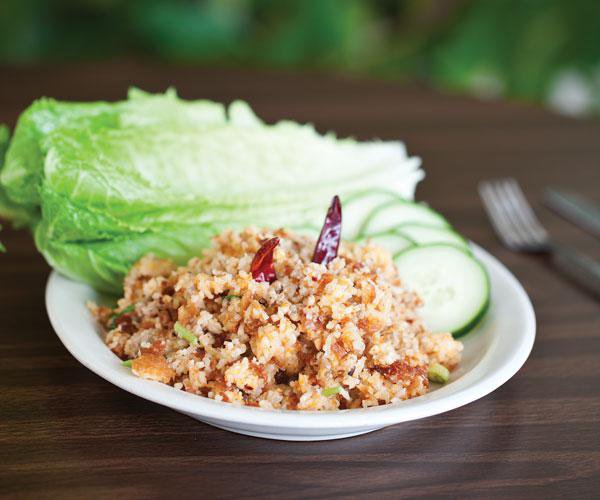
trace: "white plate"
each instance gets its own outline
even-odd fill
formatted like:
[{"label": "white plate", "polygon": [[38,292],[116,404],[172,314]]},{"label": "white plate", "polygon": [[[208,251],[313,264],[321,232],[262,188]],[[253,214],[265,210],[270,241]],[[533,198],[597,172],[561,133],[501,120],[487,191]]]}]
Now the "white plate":
[{"label": "white plate", "polygon": [[479,247],[474,246],[474,253],[483,262],[490,274],[492,293],[491,309],[482,326],[460,339],[464,342],[464,355],[459,369],[452,373],[451,381],[443,387],[436,387],[427,394],[404,402],[372,408],[322,412],[269,410],[252,407],[240,407],[181,391],[160,383],[138,378],[103,344],[94,321],[85,305],[88,300],[99,300],[98,294],[88,286],[71,280],[55,272],[50,275],[46,291],[46,304],[51,323],[62,342],[75,358],[92,371],[117,386],[136,395],[179,411],[208,424],[237,433],[273,439],[309,441],[342,438],[369,432],[394,424],[426,417],[445,412],[477,400],[499,387],[515,374],[527,359],[533,345],[535,334],[535,315],[529,299],[519,282],[500,262]]}]

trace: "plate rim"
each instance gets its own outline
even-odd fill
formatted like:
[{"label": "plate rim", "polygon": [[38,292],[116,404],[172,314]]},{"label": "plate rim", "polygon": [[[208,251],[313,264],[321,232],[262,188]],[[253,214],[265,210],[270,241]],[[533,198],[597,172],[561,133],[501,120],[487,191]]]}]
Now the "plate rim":
[{"label": "plate rim", "polygon": [[[57,290],[67,281],[79,286],[89,286],[72,280],[52,270],[46,284],[45,302],[51,325],[62,343],[73,356],[88,369],[119,388],[145,399],[193,416],[244,425],[263,426],[273,429],[339,429],[380,427],[431,416],[455,409],[480,399],[498,388],[514,376],[527,360],[534,344],[536,333],[536,317],[531,301],[520,282],[499,260],[478,245],[471,243],[474,254],[488,270],[494,269],[516,294],[515,300],[523,310],[525,320],[520,343],[512,349],[510,359],[490,373],[483,373],[480,380],[468,383],[482,363],[498,349],[498,335],[494,336],[487,351],[474,367],[453,383],[438,390],[413,399],[375,407],[346,410],[319,411],[267,409],[235,405],[188,393],[164,384],[139,378],[129,372],[115,355],[115,366],[105,366],[98,358],[90,359],[73,341],[57,311]],[[455,384],[462,385],[467,385],[447,395],[448,390]]]}]

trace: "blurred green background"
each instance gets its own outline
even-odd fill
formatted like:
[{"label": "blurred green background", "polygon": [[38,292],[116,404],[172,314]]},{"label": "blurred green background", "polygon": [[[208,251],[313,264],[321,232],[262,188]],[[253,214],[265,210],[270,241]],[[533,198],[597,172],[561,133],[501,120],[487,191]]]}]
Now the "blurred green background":
[{"label": "blurred green background", "polygon": [[205,64],[311,69],[361,74],[402,80],[417,79],[435,87],[474,94],[481,97],[505,96],[544,104],[563,113],[581,115],[600,114],[600,0],[286,0],[0,0],[0,64],[23,64],[70,60],[91,60],[116,57],[148,57],[185,64]]}]

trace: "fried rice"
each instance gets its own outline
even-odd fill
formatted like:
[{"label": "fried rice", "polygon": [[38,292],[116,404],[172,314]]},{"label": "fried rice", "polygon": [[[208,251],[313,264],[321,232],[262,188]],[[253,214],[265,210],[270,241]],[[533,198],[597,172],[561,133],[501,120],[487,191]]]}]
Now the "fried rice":
[{"label": "fried rice", "polygon": [[[229,403],[273,409],[330,410],[366,407],[392,403],[424,394],[430,389],[427,374],[429,363],[438,363],[451,370],[460,362],[462,344],[448,333],[429,333],[419,316],[420,297],[403,287],[389,252],[372,243],[361,245],[342,242],[337,257],[327,265],[310,262],[316,240],[284,229],[272,231],[250,228],[240,232],[226,231],[216,237],[202,258],[192,258],[186,266],[179,267],[169,260],[147,255],[133,266],[124,281],[124,294],[114,309],[90,304],[90,308],[100,324],[106,345],[123,360],[131,360],[131,371],[137,376],[171,385],[178,389]],[[281,241],[273,254],[277,280],[272,283],[253,280],[250,267],[253,257],[264,241],[275,236]],[[177,335],[176,323],[194,337]]]}]

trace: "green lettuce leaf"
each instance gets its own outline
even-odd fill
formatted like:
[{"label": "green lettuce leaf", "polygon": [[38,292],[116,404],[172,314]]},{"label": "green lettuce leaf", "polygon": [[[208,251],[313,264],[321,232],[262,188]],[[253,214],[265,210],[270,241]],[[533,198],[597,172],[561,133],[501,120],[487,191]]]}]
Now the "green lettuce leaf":
[{"label": "green lettuce leaf", "polygon": [[44,256],[50,265],[67,276],[88,283],[99,290],[116,294],[121,291],[123,279],[132,264],[148,253],[152,253],[160,257],[169,257],[179,264],[184,264],[193,256],[202,254],[202,250],[210,244],[210,238],[219,232],[221,228],[202,226],[176,228],[158,233],[150,232],[135,235],[121,236],[116,238],[96,241],[85,241],[63,242],[48,238],[46,223],[42,220],[37,226],[34,234],[36,246]]},{"label": "green lettuce leaf", "polygon": [[[14,202],[9,198],[1,184],[0,185],[0,217],[11,220],[14,226],[18,227],[26,225],[31,218],[29,212],[18,204]],[[9,129],[5,124],[0,124],[0,173],[2,172],[4,164],[5,155],[9,145],[10,135]]]},{"label": "green lettuce leaf", "polygon": [[208,101],[183,101],[171,90],[155,96],[133,88],[127,100],[114,103],[66,103],[48,99],[37,101],[20,116],[0,177],[6,201],[25,213],[38,248],[53,267],[73,278],[82,280],[101,290],[117,292],[130,265],[149,251],[182,263],[208,246],[211,237],[226,228],[261,227],[288,227],[314,232],[321,224],[332,195],[339,194],[343,200],[360,190],[385,187],[411,199],[422,175],[419,159],[408,157],[402,142],[365,142],[319,134],[313,126],[284,121],[271,125],[263,123],[244,102],[235,101],[226,112],[222,105]]},{"label": "green lettuce leaf", "polygon": [[51,145],[46,142],[47,137],[54,133],[60,135],[62,129],[67,128],[78,131],[81,136],[100,130],[113,130],[137,125],[179,126],[185,126],[224,122],[225,114],[223,105],[204,100],[191,102],[187,102],[178,98],[174,90],[169,90],[164,94],[149,94],[137,89],[130,89],[128,100],[115,103],[101,102],[85,103],[63,102],[48,98],[43,98],[36,101],[20,116],[6,158],[6,164],[0,176],[0,181],[11,200],[18,203],[34,212],[41,201],[39,194],[43,174],[45,159]]}]

